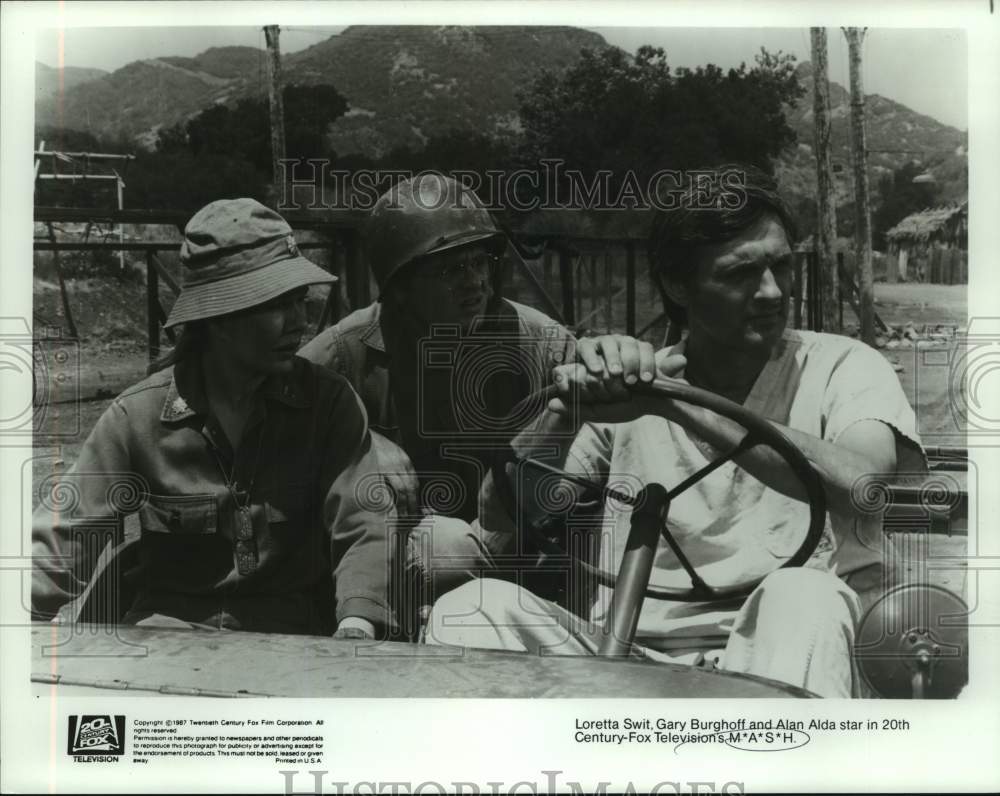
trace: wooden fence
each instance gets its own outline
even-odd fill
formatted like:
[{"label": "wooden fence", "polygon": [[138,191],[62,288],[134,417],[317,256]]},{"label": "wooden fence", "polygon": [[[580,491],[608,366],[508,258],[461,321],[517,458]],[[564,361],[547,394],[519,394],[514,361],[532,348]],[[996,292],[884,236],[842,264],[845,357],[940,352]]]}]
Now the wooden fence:
[{"label": "wooden fence", "polygon": [[[536,307],[581,335],[621,331],[647,340],[658,347],[671,337],[662,290],[651,276],[642,252],[645,241],[635,238],[605,238],[535,234],[515,237],[521,255],[506,260],[505,296]],[[166,225],[182,230],[190,213],[142,210],[105,211],[35,207],[35,221],[49,225],[49,237],[34,239],[35,251],[53,251],[56,270],[60,271],[59,254],[68,251],[120,251],[142,253],[145,259],[148,352],[151,360],[160,356],[162,326],[168,314],[161,299],[161,287],[174,296],[181,289],[175,271],[164,262],[163,253],[179,251],[180,240],[158,240],[58,241],[51,230],[52,223],[109,223],[133,225]],[[340,317],[371,302],[378,291],[361,251],[360,228],[364,214],[343,214],[325,218],[301,214],[286,214],[286,218],[299,235],[299,247],[341,279],[331,290],[318,323],[318,330],[336,322]],[[794,327],[822,330],[820,307],[820,279],[814,252],[796,252],[789,321]],[[842,299],[848,303],[856,303],[850,276],[844,273],[842,262]],[[68,297],[64,290],[64,305],[70,318]]]},{"label": "wooden fence", "polygon": [[[630,239],[605,239],[557,236],[535,236],[517,242],[524,256],[508,257],[505,295],[535,306],[580,334],[622,331],[661,343],[666,321],[660,297],[645,271],[638,275],[637,254],[641,241]],[[49,237],[34,239],[34,251],[53,251],[55,269],[63,284],[59,254],[71,251],[118,251],[143,253],[145,260],[148,351],[151,361],[160,355],[162,326],[168,314],[161,299],[161,287],[174,297],[180,290],[179,278],[164,260],[163,253],[179,251],[180,240],[121,240],[87,241],[57,240],[52,230],[53,223],[101,223],[166,226],[182,230],[190,213],[142,210],[104,211],[88,209],[35,207],[35,222],[47,224]],[[284,214],[298,234],[299,249],[312,253],[318,264],[341,278],[332,288],[318,324],[320,330],[351,311],[369,304],[378,291],[361,251],[360,231],[363,215],[338,214],[334,219],[297,214]],[[70,327],[72,322],[69,297],[64,290],[63,301]],[[169,341],[174,340],[170,330],[165,331]]]}]

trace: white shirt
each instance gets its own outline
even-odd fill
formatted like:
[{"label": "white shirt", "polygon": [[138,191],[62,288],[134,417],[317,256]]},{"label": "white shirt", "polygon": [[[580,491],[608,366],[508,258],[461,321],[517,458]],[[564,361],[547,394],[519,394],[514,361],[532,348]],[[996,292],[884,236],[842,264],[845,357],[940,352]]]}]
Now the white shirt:
[{"label": "white shirt", "polygon": [[[897,439],[897,472],[924,472],[927,466],[919,443],[914,416],[893,369],[879,352],[852,338],[787,329],[742,406],[758,415],[832,443],[852,424],[871,418],[890,425]],[[682,550],[710,586],[735,585],[775,570],[797,550],[808,527],[808,506],[771,489],[730,461],[672,501],[667,522]],[[607,482],[633,494],[645,484],[656,481],[670,489],[710,461],[682,426],[658,417],[646,417],[625,425],[589,424],[582,429],[572,447],[565,469]],[[883,560],[888,552],[880,511],[865,510],[866,502],[861,498],[858,510],[847,514],[828,512],[824,535],[808,566],[829,570],[841,576]],[[734,603],[684,603],[645,599],[636,638],[649,646],[664,648],[690,644],[693,638],[726,635],[736,610]],[[616,574],[625,548],[630,525],[631,508],[610,499],[605,506],[598,566]],[[688,587],[691,582],[667,544],[661,539],[650,582],[657,585]],[[601,587],[590,618],[601,623],[608,608],[611,591]],[[683,352],[683,342],[674,351]]]}]

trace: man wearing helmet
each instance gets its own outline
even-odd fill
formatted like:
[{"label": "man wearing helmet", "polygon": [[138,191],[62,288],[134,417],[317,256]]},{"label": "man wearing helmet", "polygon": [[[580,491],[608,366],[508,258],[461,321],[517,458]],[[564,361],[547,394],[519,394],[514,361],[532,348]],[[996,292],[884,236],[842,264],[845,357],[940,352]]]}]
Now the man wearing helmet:
[{"label": "man wearing helmet", "polygon": [[654,364],[651,346],[617,334],[577,343],[565,328],[539,311],[502,297],[502,257],[517,255],[488,212],[471,190],[442,175],[427,173],[395,185],[377,201],[364,230],[366,255],[381,290],[378,302],[354,312],[304,346],[299,355],[345,375],[365,403],[383,467],[395,491],[400,521],[415,526],[407,556],[411,576],[430,584],[429,557],[450,562],[433,573],[439,592],[492,565],[491,536],[473,533],[467,523],[478,517],[478,492],[489,466],[490,450],[525,424],[523,418],[504,422],[518,403],[550,382],[553,367],[578,358],[594,375],[652,379]]}]

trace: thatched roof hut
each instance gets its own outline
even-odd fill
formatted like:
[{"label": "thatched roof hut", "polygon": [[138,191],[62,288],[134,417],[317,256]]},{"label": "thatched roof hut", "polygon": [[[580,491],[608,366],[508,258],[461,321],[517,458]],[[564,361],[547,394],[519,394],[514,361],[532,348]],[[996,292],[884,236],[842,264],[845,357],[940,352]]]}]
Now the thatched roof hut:
[{"label": "thatched roof hut", "polygon": [[960,204],[936,208],[931,208],[909,215],[886,233],[890,254],[896,258],[896,269],[890,268],[887,275],[890,281],[895,281],[897,275],[905,279],[911,276],[917,280],[950,284],[967,282],[968,200]]},{"label": "thatched roof hut", "polygon": [[967,234],[968,200],[958,205],[926,209],[906,217],[885,234],[891,246],[898,248],[914,246],[927,246],[934,243],[946,246],[956,246],[960,248],[967,248]]}]

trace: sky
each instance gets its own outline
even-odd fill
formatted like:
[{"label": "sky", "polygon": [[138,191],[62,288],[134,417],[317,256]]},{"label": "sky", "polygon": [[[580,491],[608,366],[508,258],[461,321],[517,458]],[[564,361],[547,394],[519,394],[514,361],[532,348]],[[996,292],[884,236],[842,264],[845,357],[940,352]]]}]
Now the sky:
[{"label": "sky", "polygon": [[[878,93],[961,130],[968,129],[968,65],[966,36],[962,30],[933,29],[869,28],[864,45],[864,92]],[[63,32],[63,57],[66,66],[93,67],[111,71],[135,60],[171,55],[192,56],[214,46],[242,45],[264,48],[263,31],[258,27],[67,28]],[[692,67],[711,62],[728,69],[744,61],[751,65],[760,48],[794,54],[798,61],[810,60],[809,30],[805,28],[652,28],[605,27],[592,29],[611,43],[633,53],[643,43],[665,48],[671,65]],[[341,27],[291,27],[281,28],[281,51],[296,52],[339,32]],[[831,80],[848,87],[847,44],[841,31],[832,27],[827,31]],[[52,67],[59,63],[59,34],[53,30],[40,32],[36,41],[36,59]]]}]

